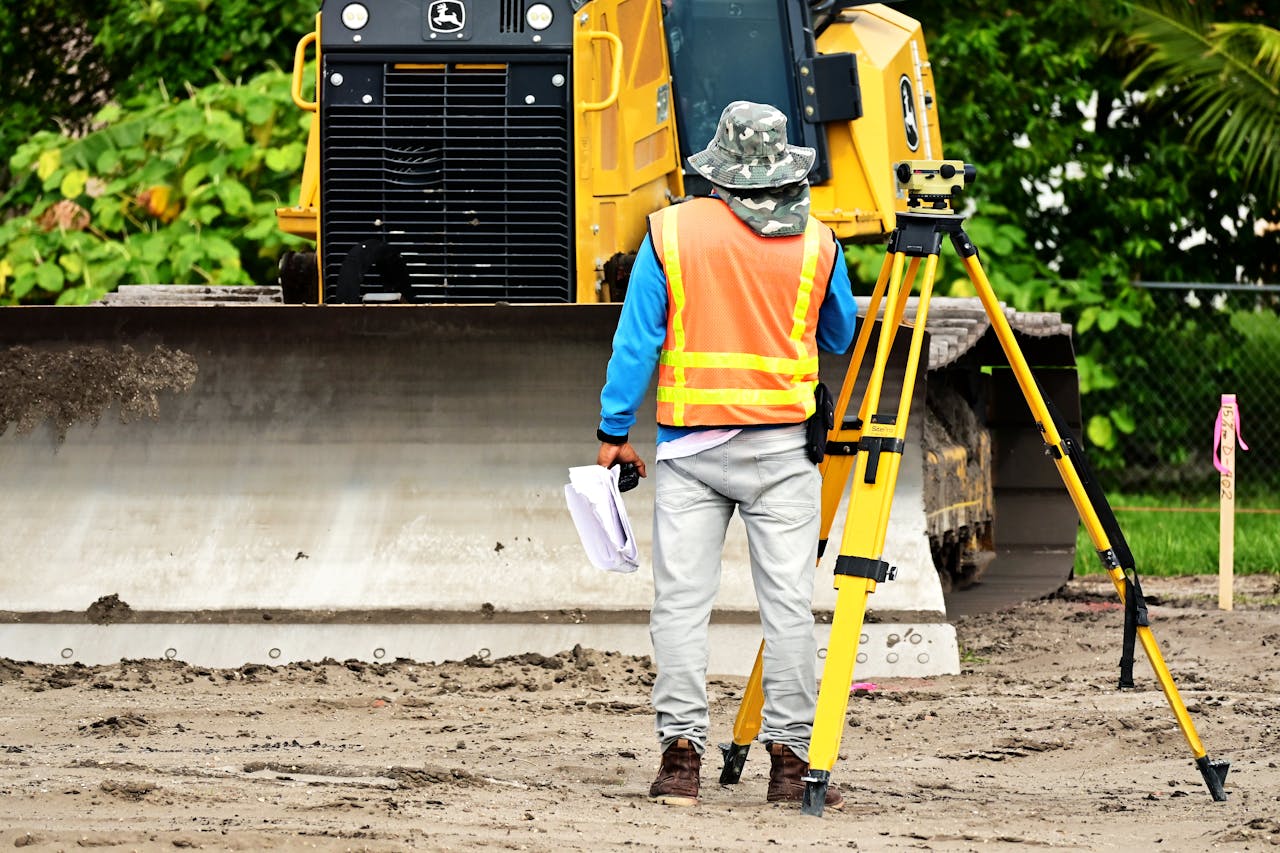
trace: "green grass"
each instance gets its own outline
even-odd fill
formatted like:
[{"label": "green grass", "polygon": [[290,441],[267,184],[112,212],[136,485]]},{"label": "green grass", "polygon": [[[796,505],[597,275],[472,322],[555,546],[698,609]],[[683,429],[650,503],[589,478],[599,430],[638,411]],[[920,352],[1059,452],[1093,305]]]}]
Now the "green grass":
[{"label": "green grass", "polygon": [[[1141,574],[1155,575],[1215,574],[1218,570],[1220,531],[1217,497],[1191,502],[1157,496],[1116,494],[1107,496]],[[1238,574],[1280,573],[1280,514],[1251,514],[1242,512],[1238,504],[1234,532],[1234,572]],[[1077,537],[1076,575],[1099,573],[1103,567],[1082,524]],[[1250,507],[1280,509],[1280,494],[1268,500],[1248,502]],[[1130,510],[1129,507],[1156,508],[1161,511]],[[1206,508],[1212,512],[1186,511]]]}]

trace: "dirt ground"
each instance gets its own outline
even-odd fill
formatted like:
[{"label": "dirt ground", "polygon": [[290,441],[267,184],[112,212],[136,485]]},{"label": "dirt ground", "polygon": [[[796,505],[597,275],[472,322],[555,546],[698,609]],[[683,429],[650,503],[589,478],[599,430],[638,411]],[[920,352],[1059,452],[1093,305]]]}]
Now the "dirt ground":
[{"label": "dirt ground", "polygon": [[[1135,691],[1116,690],[1122,615],[1107,579],[1075,580],[1060,597],[958,622],[964,672],[949,678],[883,681],[853,694],[835,778],[846,792],[847,808],[819,819],[764,802],[768,762],[761,748],[752,749],[741,785],[720,787],[718,754],[703,765],[703,802],[693,810],[656,806],[645,798],[656,763],[649,703],[650,661],[596,650],[435,664],[334,662],[216,671],[167,661],[127,661],[106,668],[56,667],[0,660],[0,848],[170,850],[393,850],[816,849],[979,851],[1051,848],[1082,850],[1265,850],[1280,847],[1280,577],[1240,578],[1237,610],[1219,612],[1214,578],[1146,580],[1154,632],[1209,755],[1232,760],[1225,804],[1211,801],[1176,722],[1140,652]],[[743,681],[712,679],[714,740],[727,740]]]},{"label": "dirt ground", "polygon": [[109,407],[116,406],[122,423],[157,415],[161,392],[182,392],[192,387],[198,371],[195,359],[187,353],[156,345],[149,353],[140,353],[128,345],[110,349],[100,346],[76,345],[50,351],[21,346],[0,348],[0,436],[13,423],[20,434],[27,434],[46,419],[52,424],[57,441],[61,442],[72,425],[82,422],[96,424]]}]

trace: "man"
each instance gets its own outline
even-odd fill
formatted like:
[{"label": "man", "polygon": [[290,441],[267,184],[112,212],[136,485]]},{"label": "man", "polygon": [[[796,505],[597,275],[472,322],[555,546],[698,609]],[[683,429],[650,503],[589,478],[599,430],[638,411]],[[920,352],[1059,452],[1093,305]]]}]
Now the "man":
[{"label": "man", "polygon": [[[627,439],[656,365],[659,369],[653,563],[655,594],[650,626],[657,668],[652,697],[663,760],[649,797],[668,805],[694,805],[698,802],[700,762],[708,740],[709,718],[705,683],[709,617],[718,587],[726,527],[735,507],[746,525],[752,573],[764,634],[762,739],[772,760],[768,801],[801,801],[816,699],[812,598],[820,518],[820,478],[805,449],[805,422],[813,413],[819,349],[839,353],[847,350],[856,326],[856,308],[840,247],[829,229],[809,216],[808,177],[816,152],[786,143],[786,117],[774,107],[739,100],[725,108],[709,146],[688,162],[714,185],[716,197],[696,199],[654,213],[633,267],[601,398],[598,465],[632,462],[645,477],[645,464]],[[825,807],[840,808],[842,795],[831,785]]]}]

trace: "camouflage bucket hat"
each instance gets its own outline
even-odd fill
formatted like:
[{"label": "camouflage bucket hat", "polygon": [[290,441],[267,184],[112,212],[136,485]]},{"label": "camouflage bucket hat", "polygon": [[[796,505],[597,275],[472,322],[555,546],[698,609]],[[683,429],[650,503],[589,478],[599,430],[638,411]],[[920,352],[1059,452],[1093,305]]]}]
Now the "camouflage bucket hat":
[{"label": "camouflage bucket hat", "polygon": [[729,104],[722,113],[715,135],[706,149],[689,157],[690,166],[714,184],[732,189],[759,189],[782,186],[804,180],[812,167],[815,157],[815,149],[787,144],[787,117],[775,107],[744,101],[736,101]]}]

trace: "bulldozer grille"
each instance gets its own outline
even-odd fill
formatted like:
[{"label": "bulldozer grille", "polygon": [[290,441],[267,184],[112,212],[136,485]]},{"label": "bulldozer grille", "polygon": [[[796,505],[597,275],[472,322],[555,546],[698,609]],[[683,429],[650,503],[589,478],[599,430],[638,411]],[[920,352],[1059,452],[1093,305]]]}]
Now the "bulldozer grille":
[{"label": "bulldozer grille", "polygon": [[[322,106],[322,247],[326,300],[338,301],[337,285],[346,255],[361,242],[380,241],[400,255],[408,272],[409,287],[403,298],[413,302],[564,302],[573,300],[570,114],[567,103],[527,104],[511,84],[513,64],[389,64],[374,68],[366,63],[347,69],[375,92],[331,98]],[[396,289],[376,266],[366,271],[360,285],[361,299]],[[326,65],[326,81],[342,67]],[[568,60],[559,71],[568,80]]]}]

